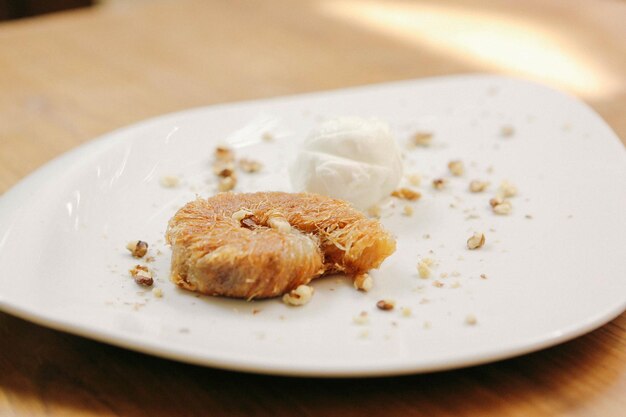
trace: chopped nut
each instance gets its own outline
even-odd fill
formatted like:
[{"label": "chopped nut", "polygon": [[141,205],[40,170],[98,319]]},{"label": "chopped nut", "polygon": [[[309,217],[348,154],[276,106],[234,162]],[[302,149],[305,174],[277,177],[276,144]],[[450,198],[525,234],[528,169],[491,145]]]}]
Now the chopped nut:
[{"label": "chopped nut", "polygon": [[516,196],[518,191],[516,186],[511,183],[507,181],[503,181],[500,185],[500,186],[498,190],[498,195],[502,197],[507,198]]},{"label": "chopped nut", "polygon": [[368,213],[371,217],[380,218],[382,213],[381,207],[377,205],[372,205],[367,211]]},{"label": "chopped nut", "polygon": [[158,298],[162,298],[163,296],[163,292],[161,288],[153,288],[152,292],[154,296]]},{"label": "chopped nut", "polygon": [[441,282],[436,280],[436,281],[433,282],[433,286],[436,286],[434,287],[440,288],[444,286],[444,283]]},{"label": "chopped nut", "polygon": [[417,267],[420,278],[421,278],[425,279],[430,277],[431,273],[432,272],[430,267],[433,263],[431,259],[427,258],[424,259],[418,263],[418,267]]},{"label": "chopped nut", "polygon": [[416,146],[428,146],[432,143],[433,133],[429,132],[417,132],[412,136],[411,140],[412,144]]},{"label": "chopped nut", "polygon": [[386,299],[382,299],[384,300],[379,300],[376,304],[377,308],[381,310],[387,311],[392,310],[395,306],[395,301]]},{"label": "chopped nut", "polygon": [[249,210],[248,210],[244,208],[237,211],[232,214],[231,218],[237,222],[240,222],[246,218],[247,218],[253,215],[253,213]]},{"label": "chopped nut", "polygon": [[362,273],[364,274],[359,274],[355,276],[353,284],[356,289],[362,291],[366,292],[370,291],[373,287],[373,279],[366,273]]},{"label": "chopped nut", "polygon": [[369,317],[367,312],[365,311],[361,311],[359,315],[354,317],[353,316],[353,321],[355,324],[362,325],[369,323]]},{"label": "chopped nut", "polygon": [[484,247],[483,246],[485,242],[485,235],[482,233],[477,232],[472,235],[467,241],[467,248],[471,250],[480,249],[478,248]]},{"label": "chopped nut", "polygon": [[218,185],[218,189],[220,192],[224,192],[231,191],[236,185],[237,181],[235,176],[227,176],[229,177],[222,178],[219,180]]},{"label": "chopped nut", "polygon": [[300,306],[305,304],[309,302],[312,296],[314,291],[313,287],[306,285],[300,285],[295,289],[288,293],[283,295],[283,302],[289,305],[296,306]]},{"label": "chopped nut", "polygon": [[248,159],[240,159],[239,164],[240,168],[245,172],[250,173],[254,173],[259,171],[262,169],[262,165],[260,162]]},{"label": "chopped nut", "polygon": [[269,216],[268,221],[268,225],[272,228],[277,230],[281,232],[287,233],[291,231],[291,226],[287,219],[281,214],[277,213]]},{"label": "chopped nut", "polygon": [[216,176],[224,178],[235,176],[235,167],[232,161],[217,161],[213,166],[213,171]]},{"label": "chopped nut", "polygon": [[408,188],[400,188],[394,191],[390,194],[394,197],[407,200],[412,201],[418,200],[421,196],[421,193],[415,191]]},{"label": "chopped nut", "polygon": [[502,215],[506,215],[510,214],[512,210],[512,206],[510,202],[506,200],[498,204],[491,206],[493,207],[492,209],[495,214]]},{"label": "chopped nut", "polygon": [[412,314],[412,312],[410,308],[408,307],[403,307],[401,310],[401,312],[402,316],[406,317],[410,317]]},{"label": "chopped nut", "polygon": [[421,177],[419,174],[413,173],[415,174],[411,174],[407,175],[407,179],[411,185],[415,186],[419,186],[421,183]]},{"label": "chopped nut", "polygon": [[215,148],[215,159],[221,161],[233,161],[234,159],[234,151],[231,149],[227,147],[223,146],[219,146]]},{"label": "chopped nut", "polygon": [[469,186],[469,190],[474,193],[484,192],[489,185],[489,182],[482,181],[478,180],[474,180],[470,182]]},{"label": "chopped nut", "polygon": [[503,203],[504,203],[505,200],[503,198],[499,197],[494,197],[489,200],[489,203],[492,208]]},{"label": "chopped nut", "polygon": [[455,176],[459,176],[463,175],[464,171],[464,166],[461,160],[453,160],[448,163],[448,168],[451,174]]},{"label": "chopped nut", "polygon": [[174,176],[167,175],[160,178],[160,185],[165,188],[174,188],[178,186],[180,182],[180,180],[178,177]]},{"label": "chopped nut", "polygon": [[487,276],[484,274],[480,274],[480,278],[483,279],[487,279]]},{"label": "chopped nut", "polygon": [[504,125],[506,126],[502,126],[500,130],[500,136],[503,137],[510,137],[514,135],[515,131],[513,127],[514,126],[508,125]]},{"label": "chopped nut", "polygon": [[137,258],[141,258],[146,255],[146,254],[148,250],[148,245],[146,242],[139,240],[135,241],[132,241],[127,244],[126,248],[131,252],[132,256]]},{"label": "chopped nut", "polygon": [[408,216],[412,216],[414,212],[413,206],[407,205],[403,207],[403,215]]},{"label": "chopped nut", "polygon": [[472,325],[472,326],[477,324],[477,320],[476,316],[472,314],[468,314],[465,319],[465,323],[468,325]]},{"label": "chopped nut", "polygon": [[252,218],[248,217],[241,220],[241,225],[246,228],[251,229],[258,227],[258,224]]},{"label": "chopped nut", "polygon": [[146,266],[137,265],[129,271],[131,275],[134,279],[137,284],[145,286],[149,286],[153,285],[153,279],[152,274]]},{"label": "chopped nut", "polygon": [[432,183],[433,187],[438,190],[440,190],[444,188],[447,182],[444,178],[437,178],[432,181]]}]

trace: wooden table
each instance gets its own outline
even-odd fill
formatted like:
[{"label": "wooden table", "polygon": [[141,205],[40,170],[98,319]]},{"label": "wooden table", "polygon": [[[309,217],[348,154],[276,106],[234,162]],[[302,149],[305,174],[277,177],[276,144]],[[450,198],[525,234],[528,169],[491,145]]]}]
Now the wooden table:
[{"label": "wooden table", "polygon": [[[626,131],[626,2],[606,0],[512,1],[479,0],[470,5],[463,1],[303,1],[273,0],[265,2],[231,1],[114,1],[95,8],[0,25],[0,193],[46,161],[102,133],[151,116],[201,105],[427,76],[468,72],[490,72],[516,75],[558,86],[584,99],[602,115],[624,141]],[[288,415],[353,416],[510,415],[626,416],[626,314],[590,334],[554,348],[499,363],[450,372],[385,379],[333,380],[295,379],[241,374],[191,366],[151,357],[47,329],[0,313],[0,415],[53,416]]]}]

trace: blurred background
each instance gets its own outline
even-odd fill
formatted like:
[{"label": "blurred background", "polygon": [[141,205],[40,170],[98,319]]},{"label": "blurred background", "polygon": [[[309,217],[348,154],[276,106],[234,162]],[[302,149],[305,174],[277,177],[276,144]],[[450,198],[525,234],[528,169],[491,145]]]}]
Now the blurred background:
[{"label": "blurred background", "polygon": [[60,153],[102,133],[148,117],[195,106],[431,76],[477,72],[503,74],[536,81],[573,94],[593,106],[622,138],[626,137],[626,4],[624,0],[385,0],[276,0],[256,1],[234,0],[0,0],[0,119],[0,141],[18,155],[29,155],[18,167],[15,157],[0,152],[0,191],[4,191],[14,180]]}]

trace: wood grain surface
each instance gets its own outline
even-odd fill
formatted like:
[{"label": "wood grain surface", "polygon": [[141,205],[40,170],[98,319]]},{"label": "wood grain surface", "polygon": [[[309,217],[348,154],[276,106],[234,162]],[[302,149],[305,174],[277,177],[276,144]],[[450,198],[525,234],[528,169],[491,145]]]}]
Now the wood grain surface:
[{"label": "wood grain surface", "polygon": [[[553,85],[583,99],[602,115],[623,141],[626,137],[626,2],[617,0],[445,1],[241,1],[164,1],[117,0],[89,9],[0,24],[0,193],[45,162],[98,135],[148,117],[196,106],[436,75],[475,72],[509,74]],[[626,416],[626,314],[590,334],[551,349],[494,364],[443,373],[394,378],[326,380],[284,378],[242,374],[192,366],[155,358],[54,331],[0,313],[0,415],[14,416],[282,416],[295,415],[318,416],[457,416],[461,415],[534,416]]]}]

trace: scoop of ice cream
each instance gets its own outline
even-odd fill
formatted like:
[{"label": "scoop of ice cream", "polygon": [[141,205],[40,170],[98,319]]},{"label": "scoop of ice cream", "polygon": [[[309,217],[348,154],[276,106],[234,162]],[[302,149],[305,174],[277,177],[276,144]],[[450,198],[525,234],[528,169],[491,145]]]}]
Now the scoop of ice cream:
[{"label": "scoop of ice cream", "polygon": [[387,124],[379,120],[348,117],[329,120],[313,131],[305,141],[295,160],[289,168],[290,179],[295,191],[309,191],[349,201],[356,207],[364,210],[379,202],[390,194],[398,185],[402,176],[401,154]]}]

